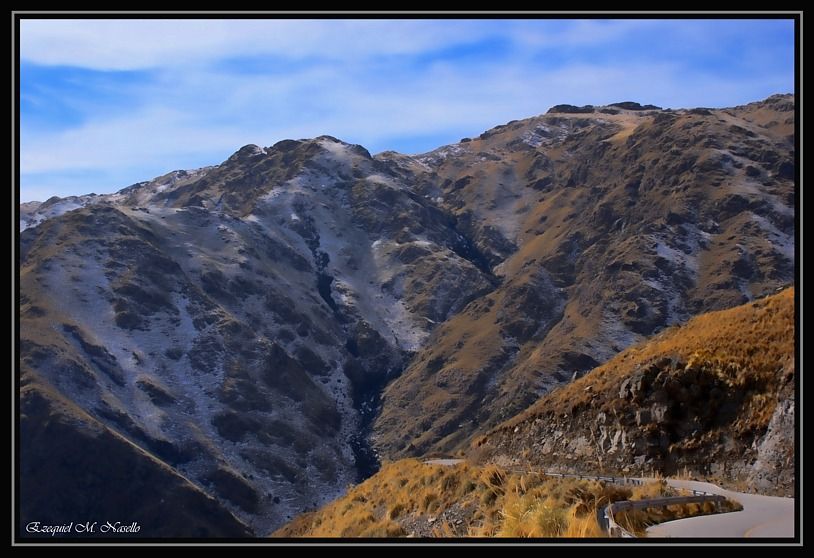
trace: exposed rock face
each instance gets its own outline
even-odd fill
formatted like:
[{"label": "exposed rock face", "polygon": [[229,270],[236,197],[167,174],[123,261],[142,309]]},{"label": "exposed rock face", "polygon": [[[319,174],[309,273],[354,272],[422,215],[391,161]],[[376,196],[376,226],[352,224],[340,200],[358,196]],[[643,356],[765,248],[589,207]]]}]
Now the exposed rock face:
[{"label": "exposed rock face", "polygon": [[642,105],[636,102],[628,101],[623,101],[625,102],[611,103],[610,106],[632,111],[653,110],[661,110],[661,107],[656,106],[650,104]]},{"label": "exposed rock face", "polygon": [[561,105],[556,105],[547,111],[547,114],[556,113],[579,114],[589,114],[595,112],[595,107],[591,106],[593,105],[578,106],[566,104],[559,104]]},{"label": "exposed rock face", "polygon": [[794,334],[793,291],[789,291],[731,310],[703,315],[644,344],[630,349],[571,384],[544,397],[531,408],[476,442],[477,451],[483,459],[528,464],[545,468],[637,475],[656,471],[668,475],[688,473],[746,489],[786,495],[794,492]]},{"label": "exposed rock face", "polygon": [[793,493],[794,481],[794,464],[795,452],[794,435],[795,405],[793,399],[782,399],[777,403],[774,413],[764,436],[756,441],[757,447],[757,457],[754,463],[749,468],[747,483],[758,491],[763,492],[781,492],[785,487],[788,496]]},{"label": "exposed rock face", "polygon": [[[378,456],[367,440],[372,427],[374,448],[390,456],[452,450],[530,404],[543,392],[579,376],[643,337],[703,311],[735,305],[792,281],[794,266],[794,208],[793,97],[780,95],[748,106],[704,113],[616,107],[570,109],[500,126],[476,138],[413,157],[390,152],[375,155],[331,137],[280,142],[271,147],[245,146],[220,165],[191,171],[176,171],[110,195],[90,195],[21,205],[21,377],[47,404],[31,406],[26,432],[38,432],[55,400],[70,402],[85,419],[60,421],[61,435],[97,455],[136,447],[127,457],[186,495],[167,501],[167,513],[197,497],[224,524],[206,533],[268,532],[295,513],[324,503],[376,468]],[[25,513],[35,517],[48,502],[42,496],[81,465],[71,460],[72,445],[55,446],[56,467],[41,482],[22,485]],[[103,476],[87,489],[90,501],[100,501],[115,485]],[[607,417],[603,443],[617,448],[629,443]],[[669,411],[654,404],[637,419],[641,424]],[[37,464],[36,444],[22,443],[23,461]]]}]

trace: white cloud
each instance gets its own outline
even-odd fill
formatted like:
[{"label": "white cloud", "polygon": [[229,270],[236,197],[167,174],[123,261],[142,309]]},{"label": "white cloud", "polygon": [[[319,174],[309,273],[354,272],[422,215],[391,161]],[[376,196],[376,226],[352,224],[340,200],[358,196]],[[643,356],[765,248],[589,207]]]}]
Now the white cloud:
[{"label": "white cloud", "polygon": [[21,60],[46,65],[68,65],[100,70],[129,70],[181,66],[240,56],[270,55],[283,58],[298,59],[313,57],[338,60],[350,60],[400,54],[409,55],[477,40],[490,33],[489,27],[476,21],[282,20],[46,20],[30,19],[21,21],[20,43]]},{"label": "white cloud", "polygon": [[554,47],[559,48],[605,44],[622,39],[634,32],[641,30],[652,30],[662,23],[654,20],[599,20],[583,19],[570,21],[554,22],[549,22],[557,25],[545,25],[541,27],[540,22],[520,21],[513,24],[511,36],[513,40],[527,47],[537,48],[542,47]]},{"label": "white cloud", "polygon": [[[556,103],[603,103],[629,99],[675,106],[681,98],[709,99],[710,90],[722,99],[731,98],[743,84],[711,79],[686,83],[679,67],[667,65],[609,66],[576,65],[559,70],[529,74],[524,66],[494,65],[475,75],[448,67],[440,67],[413,81],[406,78],[374,87],[339,68],[323,67],[283,77],[230,75],[207,71],[168,75],[146,94],[142,110],[116,118],[90,121],[61,133],[22,132],[21,170],[26,174],[64,170],[130,168],[148,160],[183,160],[196,153],[229,152],[248,142],[266,145],[287,137],[300,138],[328,133],[377,145],[396,137],[445,133],[463,129],[475,133],[506,120],[539,114]],[[647,84],[648,98],[641,98],[642,84]]]},{"label": "white cloud", "polygon": [[198,125],[183,114],[163,109],[150,109],[144,112],[107,120],[90,122],[57,134],[24,134],[21,138],[21,170],[25,173],[41,173],[62,170],[82,170],[104,168],[129,167],[162,154],[182,156],[197,152],[224,149],[239,141],[238,134],[223,128],[213,128],[202,123]]}]

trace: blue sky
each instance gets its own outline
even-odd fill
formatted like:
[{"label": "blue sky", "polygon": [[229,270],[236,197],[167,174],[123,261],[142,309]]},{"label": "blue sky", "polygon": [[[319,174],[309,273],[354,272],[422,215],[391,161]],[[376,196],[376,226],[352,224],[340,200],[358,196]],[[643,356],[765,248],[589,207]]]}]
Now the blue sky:
[{"label": "blue sky", "polygon": [[329,134],[366,147],[373,153],[389,149],[409,153],[421,153],[508,121],[542,113],[555,103],[602,104],[628,99],[667,107],[732,106],[793,90],[793,22],[789,20],[228,20],[22,20],[21,25],[21,201],[94,192],[107,193],[175,169],[186,169],[219,163],[245,143],[268,146],[280,140]]}]

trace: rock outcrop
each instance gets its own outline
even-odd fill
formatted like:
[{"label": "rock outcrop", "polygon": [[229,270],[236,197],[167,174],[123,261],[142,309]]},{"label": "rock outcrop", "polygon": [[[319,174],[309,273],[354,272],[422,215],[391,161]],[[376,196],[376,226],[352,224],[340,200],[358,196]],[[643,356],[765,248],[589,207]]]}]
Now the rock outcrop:
[{"label": "rock outcrop", "polygon": [[473,452],[482,459],[501,463],[591,473],[634,475],[692,475],[749,491],[785,495],[794,494],[794,295],[791,289],[735,309],[706,314],[628,350],[578,380],[543,397],[529,409],[475,442]]}]

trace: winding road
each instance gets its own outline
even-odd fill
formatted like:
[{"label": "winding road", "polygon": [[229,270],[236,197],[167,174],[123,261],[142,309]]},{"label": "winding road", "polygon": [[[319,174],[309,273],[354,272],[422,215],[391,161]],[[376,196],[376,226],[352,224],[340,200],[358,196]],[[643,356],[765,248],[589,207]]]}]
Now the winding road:
[{"label": "winding road", "polygon": [[[673,479],[665,479],[669,486],[679,489],[690,490],[720,495],[740,503],[744,507],[741,511],[701,516],[666,522],[647,528],[647,538],[794,538],[795,517],[794,510],[795,502],[793,498],[775,497],[737,492],[724,489],[714,484],[708,482]],[[464,461],[463,459],[440,459],[425,460],[425,464],[448,466],[453,466]],[[644,483],[654,479],[640,478]],[[602,477],[593,477],[602,480],[607,479]]]},{"label": "winding road", "polygon": [[669,485],[676,488],[701,491],[721,495],[738,502],[744,507],[742,511],[695,517],[658,524],[647,529],[648,538],[674,537],[707,538],[735,538],[754,537],[779,538],[794,537],[794,499],[742,493],[726,490],[716,485],[704,482],[672,479],[666,479]]}]

